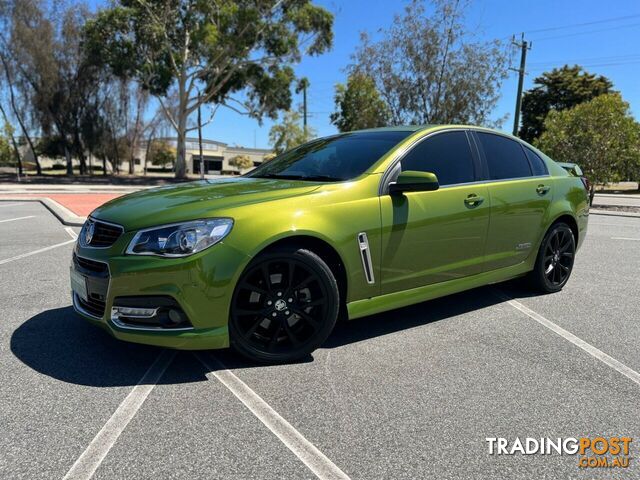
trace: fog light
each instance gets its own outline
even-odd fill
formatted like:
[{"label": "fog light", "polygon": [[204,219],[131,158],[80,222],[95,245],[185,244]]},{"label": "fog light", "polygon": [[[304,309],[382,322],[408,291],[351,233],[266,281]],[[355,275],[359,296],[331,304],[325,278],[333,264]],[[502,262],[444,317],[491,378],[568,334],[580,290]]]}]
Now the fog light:
[{"label": "fog light", "polygon": [[148,308],[130,307],[114,306],[112,310],[113,316],[121,317],[136,318],[149,318],[155,316],[157,313],[158,308]]}]

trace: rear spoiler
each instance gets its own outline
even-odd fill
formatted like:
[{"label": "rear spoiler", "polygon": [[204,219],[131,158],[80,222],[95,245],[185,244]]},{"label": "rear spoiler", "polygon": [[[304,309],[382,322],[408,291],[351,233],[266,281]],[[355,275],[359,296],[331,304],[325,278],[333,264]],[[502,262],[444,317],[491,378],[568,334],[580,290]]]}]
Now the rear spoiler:
[{"label": "rear spoiler", "polygon": [[584,176],[582,171],[580,167],[578,165],[574,163],[562,162],[557,162],[560,166],[566,170],[571,176],[580,177]]}]

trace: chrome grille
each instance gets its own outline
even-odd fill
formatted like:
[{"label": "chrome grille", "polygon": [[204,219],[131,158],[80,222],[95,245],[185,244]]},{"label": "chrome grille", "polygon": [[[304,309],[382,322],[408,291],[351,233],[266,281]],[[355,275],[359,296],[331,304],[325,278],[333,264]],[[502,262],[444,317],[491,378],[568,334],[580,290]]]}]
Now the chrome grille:
[{"label": "chrome grille", "polygon": [[114,244],[124,231],[123,227],[116,225],[89,218],[83,226],[80,236],[81,245],[87,247],[105,248]]}]

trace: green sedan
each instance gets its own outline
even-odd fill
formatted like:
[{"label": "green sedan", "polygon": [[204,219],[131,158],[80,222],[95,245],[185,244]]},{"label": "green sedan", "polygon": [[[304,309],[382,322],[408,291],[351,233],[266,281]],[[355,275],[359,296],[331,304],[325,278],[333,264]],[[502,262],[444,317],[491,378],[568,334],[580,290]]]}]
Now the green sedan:
[{"label": "green sedan", "polygon": [[187,183],[138,192],[113,200],[95,210],[84,225],[75,248],[70,273],[74,309],[82,316],[122,340],[181,349],[216,349],[230,346],[249,358],[262,362],[288,362],[307,355],[326,341],[339,318],[354,319],[497,282],[528,275],[532,287],[542,292],[555,292],[563,288],[571,273],[577,249],[585,239],[589,209],[586,179],[576,174],[578,167],[564,168],[531,146],[514,137],[483,128],[462,126],[425,126],[364,130],[317,139],[285,153],[241,177]]}]

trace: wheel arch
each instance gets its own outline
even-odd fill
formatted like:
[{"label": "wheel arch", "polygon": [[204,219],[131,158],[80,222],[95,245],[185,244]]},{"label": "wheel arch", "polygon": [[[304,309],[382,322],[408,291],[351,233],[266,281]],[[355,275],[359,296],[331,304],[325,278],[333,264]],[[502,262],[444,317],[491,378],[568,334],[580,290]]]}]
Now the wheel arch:
[{"label": "wheel arch", "polygon": [[555,218],[550,224],[546,231],[549,231],[555,224],[560,223],[566,223],[571,229],[574,235],[575,243],[577,247],[579,239],[579,229],[577,221],[571,214],[567,213],[562,213]]},{"label": "wheel arch", "polygon": [[328,265],[336,279],[340,296],[341,308],[345,307],[348,291],[348,279],[345,264],[339,252],[329,243],[325,240],[315,236],[306,234],[299,234],[297,235],[292,235],[277,239],[263,247],[253,255],[253,258],[276,249],[286,247],[290,247],[303,248],[311,251],[321,257]]}]

